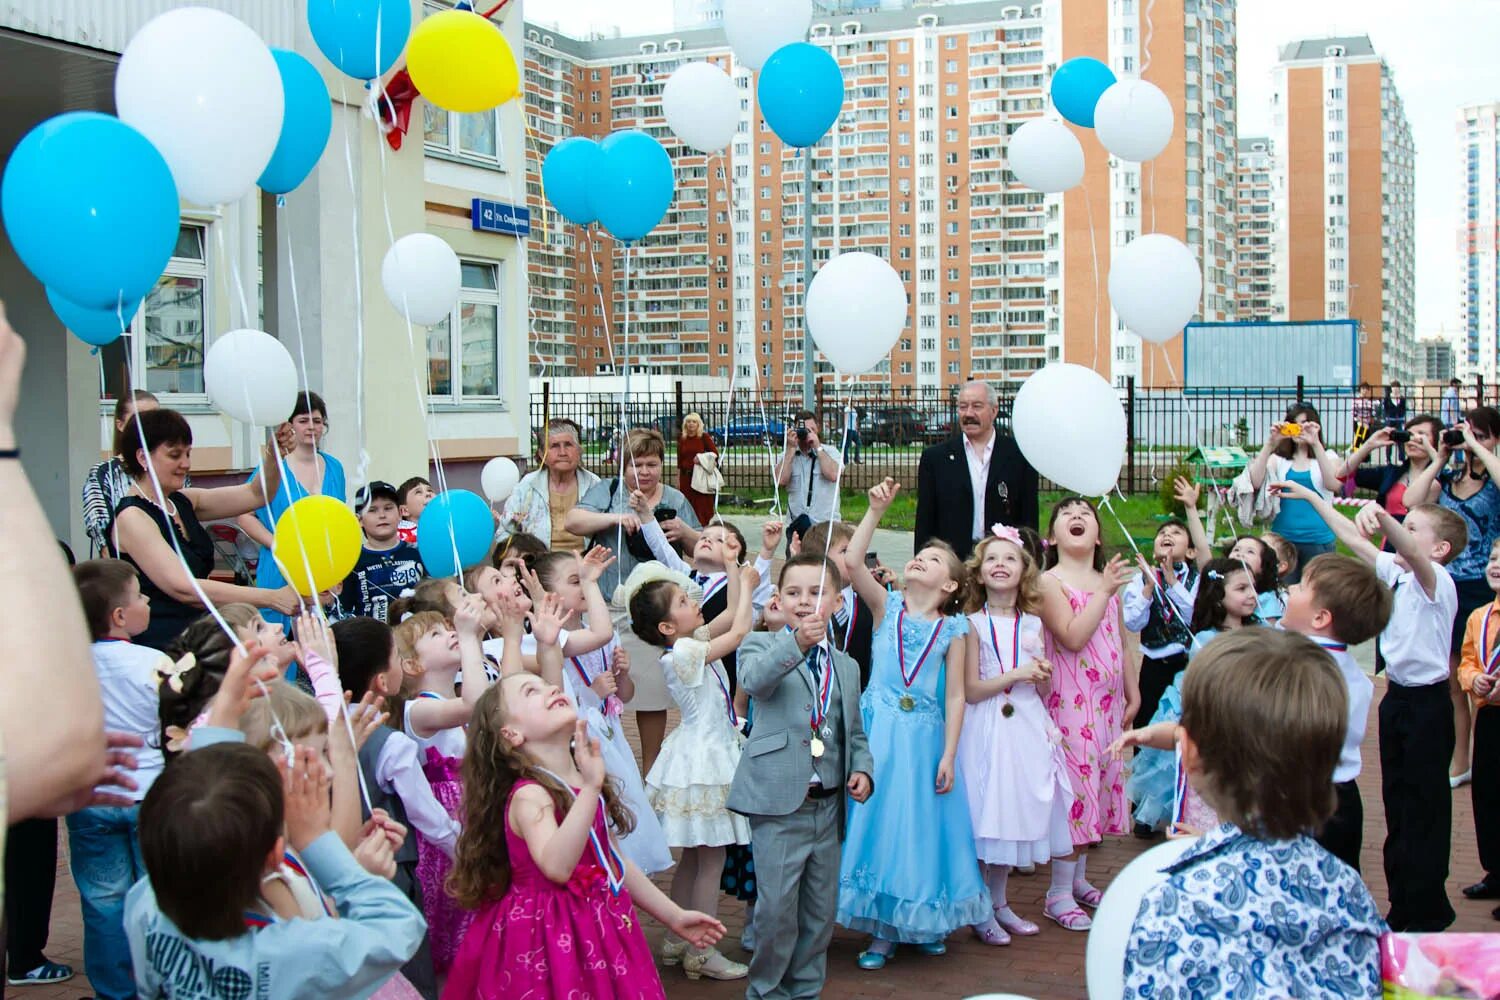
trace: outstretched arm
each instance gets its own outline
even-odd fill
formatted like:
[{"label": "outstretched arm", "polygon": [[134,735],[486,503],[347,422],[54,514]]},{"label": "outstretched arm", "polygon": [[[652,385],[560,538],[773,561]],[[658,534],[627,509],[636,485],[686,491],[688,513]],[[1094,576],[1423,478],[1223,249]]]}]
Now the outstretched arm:
[{"label": "outstretched arm", "polygon": [[1183,504],[1190,539],[1194,552],[1196,565],[1200,571],[1213,559],[1213,553],[1198,508],[1198,504],[1201,497],[1201,487],[1179,476],[1174,481],[1174,494],[1176,499]]},{"label": "outstretched arm", "polygon": [[1435,599],[1436,570],[1428,552],[1424,551],[1414,535],[1382,508],[1375,504],[1370,504],[1361,508],[1354,522],[1356,528],[1367,537],[1373,537],[1377,532],[1383,534],[1396,552],[1407,564],[1429,601]]},{"label": "outstretched arm", "polygon": [[1380,552],[1379,548],[1362,535],[1353,522],[1341,514],[1319,494],[1298,483],[1286,482],[1272,484],[1272,488],[1282,497],[1303,500],[1309,503],[1335,534],[1339,541],[1343,542],[1355,556],[1368,563],[1373,565]]},{"label": "outstretched arm", "polygon": [[709,662],[719,659],[737,649],[751,630],[753,623],[753,610],[751,599],[759,577],[753,566],[745,566],[729,574],[727,584],[729,606],[734,609],[734,617],[730,629],[723,634],[710,640],[705,658]]},{"label": "outstretched arm", "polygon": [[865,557],[882,516],[892,503],[900,488],[893,478],[889,477],[869,490],[869,505],[848,546],[845,560],[851,584],[860,599],[872,613],[872,627],[878,627],[883,618],[886,601],[886,590],[876,579],[865,562]]}]

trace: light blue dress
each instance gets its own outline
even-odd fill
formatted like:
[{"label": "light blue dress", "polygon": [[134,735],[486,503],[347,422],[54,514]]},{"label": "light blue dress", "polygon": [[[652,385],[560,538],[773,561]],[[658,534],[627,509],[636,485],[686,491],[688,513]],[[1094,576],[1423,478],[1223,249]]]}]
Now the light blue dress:
[{"label": "light blue dress", "polygon": [[[271,499],[270,507],[262,506],[255,511],[255,516],[267,530],[274,534],[276,521],[289,506],[309,495],[300,482],[287,470],[283,470],[281,487]],[[345,474],[340,461],[321,451],[317,454],[325,466],[318,494],[346,502],[346,489]],[[255,585],[262,588],[275,589],[285,586],[286,582],[269,549],[262,547],[259,552]],[[261,613],[264,620],[285,625],[289,619],[275,610],[263,609]],[[258,473],[258,468],[249,481],[254,481]]]},{"label": "light blue dress", "polygon": [[1283,616],[1285,609],[1285,603],[1280,593],[1275,591],[1269,591],[1258,594],[1258,602],[1257,617],[1264,623],[1278,621]]},{"label": "light blue dress", "polygon": [[[946,617],[928,656],[909,689],[903,682],[896,644],[903,595],[889,594],[884,617],[874,637],[871,680],[861,699],[861,713],[874,761],[874,792],[866,803],[851,803],[841,867],[837,919],[841,925],[891,941],[920,944],[943,941],[955,928],[986,922],[991,916],[991,897],[980,875],[961,775],[955,774],[954,790],[938,796],[934,785],[944,746],[947,648],[968,633],[968,621],[962,616]],[[908,671],[913,670],[937,623],[907,617],[901,637]],[[911,698],[909,711],[901,709],[903,696]]]},{"label": "light blue dress", "polygon": [[[1176,770],[1174,751],[1143,747],[1134,759],[1132,773],[1126,784],[1126,793],[1134,804],[1133,815],[1135,822],[1155,828],[1165,828],[1170,821],[1174,805]],[[1177,674],[1160,699],[1157,710],[1150,720],[1151,724],[1180,721],[1182,710],[1181,682],[1186,670]]]}]

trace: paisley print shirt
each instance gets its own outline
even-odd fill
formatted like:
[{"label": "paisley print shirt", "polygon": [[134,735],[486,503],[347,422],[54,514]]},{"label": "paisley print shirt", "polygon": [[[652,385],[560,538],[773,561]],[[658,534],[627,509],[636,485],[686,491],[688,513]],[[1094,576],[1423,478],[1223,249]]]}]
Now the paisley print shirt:
[{"label": "paisley print shirt", "polygon": [[1313,998],[1380,998],[1381,992],[1379,937],[1388,930],[1359,875],[1306,837],[1280,841],[1259,840],[1227,822],[1206,835],[1166,869],[1167,880],[1147,890],[1140,905],[1126,950],[1124,997],[1161,999],[1274,997]]}]

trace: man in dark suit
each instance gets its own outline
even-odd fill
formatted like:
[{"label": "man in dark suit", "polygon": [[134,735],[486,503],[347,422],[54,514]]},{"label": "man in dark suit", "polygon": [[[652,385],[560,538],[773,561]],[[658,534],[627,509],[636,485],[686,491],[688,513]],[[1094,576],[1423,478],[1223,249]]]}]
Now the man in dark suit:
[{"label": "man in dark suit", "polygon": [[963,559],[969,557],[975,541],[997,523],[1036,529],[1038,521],[1038,476],[1011,436],[997,432],[995,425],[999,405],[993,388],[987,382],[969,381],[958,395],[959,437],[925,448],[919,461],[914,545],[917,552],[933,538],[947,542]]}]

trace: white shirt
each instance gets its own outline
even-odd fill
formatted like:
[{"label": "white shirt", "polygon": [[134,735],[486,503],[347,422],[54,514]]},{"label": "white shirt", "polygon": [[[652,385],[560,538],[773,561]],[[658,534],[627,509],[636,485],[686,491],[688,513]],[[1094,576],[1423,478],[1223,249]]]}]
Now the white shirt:
[{"label": "white shirt", "polygon": [[453,858],[457,838],[461,828],[457,820],[453,819],[436,799],[419,762],[417,744],[403,732],[394,732],[387,737],[375,766],[375,781],[383,791],[395,795],[400,799],[412,827],[449,857]]},{"label": "white shirt", "polygon": [[973,496],[973,516],[971,536],[974,541],[982,538],[986,531],[984,520],[986,486],[988,481],[990,464],[996,436],[992,426],[988,440],[982,447],[977,449],[969,437],[964,436],[964,448],[968,466]]},{"label": "white shirt", "polygon": [[1308,636],[1312,641],[1325,648],[1336,663],[1348,689],[1348,719],[1344,743],[1332,779],[1335,784],[1354,780],[1360,773],[1362,765],[1361,747],[1365,734],[1373,691],[1373,683],[1348,651],[1346,645],[1326,637]]},{"label": "white shirt", "polygon": [[[1140,632],[1148,624],[1155,594],[1156,584],[1155,577],[1149,580],[1140,572],[1122,594],[1123,622],[1125,628],[1133,632]],[[1188,627],[1196,598],[1197,580],[1190,590],[1183,584],[1187,569],[1185,564],[1175,575],[1166,588],[1166,595],[1183,627],[1182,634],[1190,639],[1191,633]],[[1159,648],[1140,647],[1144,657],[1160,659],[1187,652],[1189,647],[1181,642],[1172,641]]]},{"label": "white shirt", "polygon": [[1392,612],[1387,625],[1381,636],[1381,646],[1389,682],[1406,687],[1419,687],[1446,681],[1449,675],[1449,656],[1451,631],[1458,609],[1458,599],[1454,582],[1444,567],[1434,564],[1435,582],[1433,598],[1429,599],[1411,570],[1401,570],[1394,553],[1382,552],[1377,558],[1374,569],[1381,580],[1395,589]]},{"label": "white shirt", "polygon": [[131,774],[139,787],[135,792],[112,786],[105,790],[132,798],[139,803],[163,768],[164,762],[161,746],[157,666],[170,664],[170,660],[159,650],[125,641],[103,640],[92,643],[92,656],[101,691],[105,729],[139,735],[146,745],[134,751],[136,769]]},{"label": "white shirt", "polygon": [[[427,747],[436,747],[439,753],[446,757],[461,759],[464,755],[466,744],[466,734],[464,728],[460,726],[438,730],[432,736],[422,737],[416,734],[412,725],[409,707],[403,718],[403,733],[414,742],[424,758]],[[418,698],[430,697],[424,693],[411,700],[415,704]],[[434,700],[447,700],[440,697]]]}]

